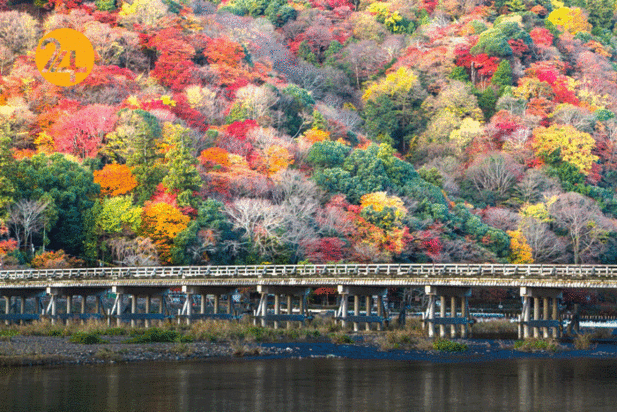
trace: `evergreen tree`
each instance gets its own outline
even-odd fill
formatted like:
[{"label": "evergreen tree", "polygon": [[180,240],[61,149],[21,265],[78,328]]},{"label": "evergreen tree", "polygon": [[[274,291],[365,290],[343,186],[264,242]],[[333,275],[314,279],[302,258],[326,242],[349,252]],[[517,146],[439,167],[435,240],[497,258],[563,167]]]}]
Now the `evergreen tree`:
[{"label": "evergreen tree", "polygon": [[7,123],[4,127],[0,128],[0,223],[6,215],[6,208],[13,200],[14,188],[10,178],[9,172],[14,161],[10,151],[11,138],[9,136],[9,128]]},{"label": "evergreen tree", "polygon": [[502,60],[499,65],[492,78],[491,83],[499,88],[499,94],[501,95],[505,87],[512,85],[512,71],[511,66],[508,60]]}]

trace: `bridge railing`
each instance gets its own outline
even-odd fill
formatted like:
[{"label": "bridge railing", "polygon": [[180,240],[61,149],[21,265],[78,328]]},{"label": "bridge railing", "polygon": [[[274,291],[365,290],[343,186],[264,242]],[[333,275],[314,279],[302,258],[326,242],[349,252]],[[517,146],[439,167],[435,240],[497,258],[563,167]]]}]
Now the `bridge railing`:
[{"label": "bridge railing", "polygon": [[169,266],[51,269],[36,270],[32,269],[0,270],[0,281],[19,281],[99,279],[196,278],[226,278],[295,277],[299,278],[318,277],[340,278],[375,277],[465,277],[473,278],[477,277],[562,278],[609,278],[617,276],[617,265],[554,265],[532,264],[525,265],[505,264],[339,264],[305,265],[257,265],[235,266]]}]

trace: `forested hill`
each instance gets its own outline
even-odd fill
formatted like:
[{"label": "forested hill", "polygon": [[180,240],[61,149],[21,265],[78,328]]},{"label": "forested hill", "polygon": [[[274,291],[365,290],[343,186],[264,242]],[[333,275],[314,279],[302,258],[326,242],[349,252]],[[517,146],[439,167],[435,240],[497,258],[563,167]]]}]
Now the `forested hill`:
[{"label": "forested hill", "polygon": [[[338,0],[237,0],[184,3],[171,0],[33,0],[0,0],[0,209],[0,262],[3,267],[60,267],[86,265],[219,264],[358,262],[408,262],[617,263],[617,118],[615,0],[404,1]],[[96,51],[96,65],[86,80],[72,87],[58,87],[41,78],[33,56],[42,35],[58,28],[74,28],[87,36]]]}]

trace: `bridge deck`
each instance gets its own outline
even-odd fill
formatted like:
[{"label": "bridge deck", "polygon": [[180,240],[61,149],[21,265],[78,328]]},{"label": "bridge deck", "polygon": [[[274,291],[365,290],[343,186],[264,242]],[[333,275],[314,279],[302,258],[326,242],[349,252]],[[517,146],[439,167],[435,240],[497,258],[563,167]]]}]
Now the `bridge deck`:
[{"label": "bridge deck", "polygon": [[332,264],[328,265],[264,265],[242,266],[211,266],[86,268],[34,270],[30,269],[0,270],[0,288],[30,288],[74,286],[78,287],[139,286],[163,286],[168,287],[191,286],[224,286],[247,287],[261,285],[305,286],[310,287],[345,285],[395,287],[403,287],[431,285],[478,287],[521,287],[594,288],[617,288],[617,265],[540,265],[484,264]]}]

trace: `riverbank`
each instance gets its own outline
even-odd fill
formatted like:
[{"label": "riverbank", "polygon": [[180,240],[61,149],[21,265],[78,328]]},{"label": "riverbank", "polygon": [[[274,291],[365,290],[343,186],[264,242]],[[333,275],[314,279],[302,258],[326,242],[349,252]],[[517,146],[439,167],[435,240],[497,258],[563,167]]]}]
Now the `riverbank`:
[{"label": "riverbank", "polygon": [[54,336],[23,336],[17,335],[4,338],[0,343],[0,366],[9,367],[47,365],[94,364],[164,361],[198,361],[243,358],[249,359],[318,358],[338,358],[372,360],[389,360],[415,362],[449,363],[456,362],[476,362],[528,358],[570,359],[575,358],[617,358],[617,342],[605,342],[592,344],[589,349],[581,350],[575,349],[572,343],[559,343],[555,351],[549,350],[530,352],[525,352],[514,349],[515,341],[494,339],[470,340],[456,340],[468,346],[466,351],[460,352],[450,352],[431,349],[400,349],[382,350],[371,337],[359,335],[351,337],[354,343],[337,344],[326,339],[298,342],[178,342],[126,343],[126,336],[102,336],[106,343],[91,344],[73,343],[70,337]]}]

